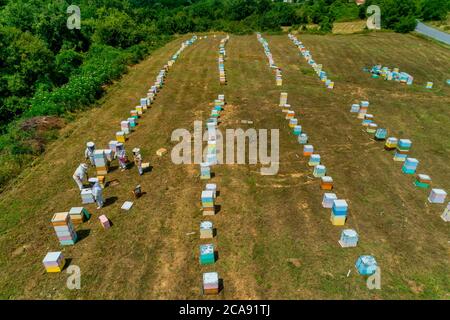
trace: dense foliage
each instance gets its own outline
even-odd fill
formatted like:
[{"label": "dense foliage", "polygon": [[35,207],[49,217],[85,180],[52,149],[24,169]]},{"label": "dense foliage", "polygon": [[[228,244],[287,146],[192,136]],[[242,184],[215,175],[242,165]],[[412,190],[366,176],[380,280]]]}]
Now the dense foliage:
[{"label": "dense foliage", "polygon": [[23,120],[35,116],[54,115],[61,116],[93,104],[102,93],[103,87],[126,71],[126,66],[137,62],[153,49],[163,44],[174,34],[218,30],[233,33],[247,33],[255,31],[279,31],[281,26],[300,26],[308,24],[318,24],[320,32],[330,32],[335,21],[347,21],[365,17],[365,11],[368,5],[377,4],[381,6],[383,27],[405,33],[415,28],[415,18],[432,19],[444,19],[450,7],[449,0],[367,0],[365,5],[359,6],[348,0],[299,0],[292,4],[268,0],[82,0],[76,2],[81,11],[81,29],[70,30],[65,26],[69,15],[65,12],[71,3],[64,0],[0,0],[0,185],[16,172],[5,167],[17,168],[16,164],[26,160],[25,155],[36,153],[26,142],[32,133],[17,129]]}]

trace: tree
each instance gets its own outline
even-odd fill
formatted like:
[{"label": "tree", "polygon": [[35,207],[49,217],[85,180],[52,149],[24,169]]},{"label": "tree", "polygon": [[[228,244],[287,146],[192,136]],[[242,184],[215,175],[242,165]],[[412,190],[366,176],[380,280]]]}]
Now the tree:
[{"label": "tree", "polygon": [[421,16],[425,21],[434,20],[446,20],[447,14],[450,9],[450,0],[422,0],[420,3],[420,8]]}]

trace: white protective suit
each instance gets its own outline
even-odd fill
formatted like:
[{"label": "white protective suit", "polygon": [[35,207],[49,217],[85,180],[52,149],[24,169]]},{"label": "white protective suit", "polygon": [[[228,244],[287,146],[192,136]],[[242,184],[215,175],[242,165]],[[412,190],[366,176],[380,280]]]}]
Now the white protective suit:
[{"label": "white protective suit", "polygon": [[85,177],[86,177],[87,180],[87,165],[81,164],[80,164],[76,170],[73,175],[73,178],[77,184],[80,190],[83,189],[83,182],[82,182]]},{"label": "white protective suit", "polygon": [[86,160],[89,159],[92,166],[95,166],[94,157],[94,153],[95,149],[96,148],[92,147],[93,148],[87,147],[85,151],[85,158]]},{"label": "white protective suit", "polygon": [[92,193],[96,202],[98,206],[98,209],[102,207],[103,207],[104,202],[102,193],[102,189],[99,183],[97,181],[92,188]]}]

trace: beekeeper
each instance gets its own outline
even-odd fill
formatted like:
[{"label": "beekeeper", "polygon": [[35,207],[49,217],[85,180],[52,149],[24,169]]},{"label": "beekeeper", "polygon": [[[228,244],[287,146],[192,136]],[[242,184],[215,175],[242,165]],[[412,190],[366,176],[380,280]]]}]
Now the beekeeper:
[{"label": "beekeeper", "polygon": [[76,170],[73,175],[73,178],[77,184],[80,190],[83,189],[83,181],[85,177],[87,181],[88,179],[88,165],[84,163],[81,163]]},{"label": "beekeeper", "polygon": [[92,166],[95,166],[94,158],[95,146],[94,142],[87,142],[85,152],[85,159],[87,160],[89,159]]},{"label": "beekeeper", "polygon": [[127,158],[123,143],[117,143],[116,146],[116,155],[118,159],[119,165],[121,169],[121,171],[124,171],[127,167]]},{"label": "beekeeper", "polygon": [[140,149],[139,148],[135,148],[132,150],[134,158],[134,163],[137,167],[138,169],[139,175],[142,175],[143,174],[142,163],[142,157],[140,153]]},{"label": "beekeeper", "polygon": [[101,209],[103,206],[104,202],[103,200],[102,189],[98,181],[99,180],[97,180],[92,188],[92,195],[93,195],[98,207],[97,208],[97,209]]}]

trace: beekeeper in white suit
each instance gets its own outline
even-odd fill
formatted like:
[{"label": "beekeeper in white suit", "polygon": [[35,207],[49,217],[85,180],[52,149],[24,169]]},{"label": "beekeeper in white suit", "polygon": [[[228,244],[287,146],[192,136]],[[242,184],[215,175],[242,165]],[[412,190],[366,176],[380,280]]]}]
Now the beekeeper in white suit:
[{"label": "beekeeper in white suit", "polygon": [[103,200],[102,189],[98,181],[97,180],[92,188],[92,193],[97,204],[97,209],[101,209],[103,206],[104,202]]},{"label": "beekeeper in white suit", "polygon": [[139,148],[135,148],[132,150],[134,157],[134,162],[138,169],[139,175],[141,175],[143,174],[142,161],[142,157],[140,153],[140,149]]},{"label": "beekeeper in white suit", "polygon": [[87,181],[88,179],[88,165],[84,163],[81,163],[75,171],[73,175],[73,178],[77,184],[80,190],[83,189],[83,181],[85,177]]},{"label": "beekeeper in white suit", "polygon": [[95,146],[94,142],[87,142],[85,152],[85,159],[87,160],[89,159],[92,166],[95,166],[94,158]]}]

